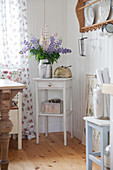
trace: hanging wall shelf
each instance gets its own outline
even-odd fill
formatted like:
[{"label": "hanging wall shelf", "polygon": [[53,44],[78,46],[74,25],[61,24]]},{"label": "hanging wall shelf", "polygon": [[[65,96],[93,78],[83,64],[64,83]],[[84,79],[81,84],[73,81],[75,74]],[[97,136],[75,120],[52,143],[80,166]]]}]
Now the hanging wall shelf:
[{"label": "hanging wall shelf", "polygon": [[[89,2],[91,0],[78,0],[75,11],[76,11],[76,13],[79,23],[79,31],[82,33],[98,29],[100,29],[104,23],[105,25],[109,23],[113,24],[113,19],[108,20],[97,23],[87,26],[85,26],[85,20],[84,13],[84,9],[88,7],[88,6],[92,6],[91,5],[96,3],[100,1],[101,0],[96,0],[92,2]],[[84,3],[88,2],[87,4]]]}]

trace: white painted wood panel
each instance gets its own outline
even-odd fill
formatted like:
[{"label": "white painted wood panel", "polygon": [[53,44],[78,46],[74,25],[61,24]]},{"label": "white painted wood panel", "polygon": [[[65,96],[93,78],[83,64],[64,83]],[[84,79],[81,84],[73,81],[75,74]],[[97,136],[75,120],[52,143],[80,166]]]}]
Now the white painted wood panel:
[{"label": "white painted wood panel", "polygon": [[[59,65],[68,65],[72,64],[72,71],[74,79],[73,82],[73,93],[74,115],[74,135],[80,139],[82,139],[82,129],[83,121],[82,117],[84,116],[85,101],[85,97],[86,73],[95,74],[96,68],[109,67],[110,70],[111,80],[113,83],[113,66],[112,68],[113,59],[112,55],[113,51],[113,46],[112,48],[113,40],[113,35],[109,36],[100,36],[100,31],[94,31],[84,34],[84,36],[88,36],[87,45],[86,57],[82,57],[79,55],[78,44],[78,40],[81,36],[79,32],[79,27],[77,18],[75,14],[75,6],[77,2],[76,0],[28,0],[28,13],[29,33],[35,34],[38,38],[40,34],[40,30],[44,25],[44,23],[50,25],[50,33],[57,32],[63,39],[63,45],[72,49],[72,53],[65,56],[62,56],[58,63],[54,65],[53,70]],[[49,128],[50,131],[55,131],[62,130],[62,120],[56,119],[55,122],[52,118],[50,121]],[[33,77],[37,77],[38,73],[37,64],[33,58],[30,61],[30,66],[31,80]],[[34,98],[35,97],[34,84],[32,80],[32,85],[33,99],[33,103],[35,103]],[[44,132],[44,127],[43,126],[39,127],[41,132]],[[43,125],[43,118],[41,122]],[[59,129],[59,124],[61,125]],[[44,4],[45,1],[45,6]],[[34,112],[35,114],[35,109]]]},{"label": "white painted wood panel", "polygon": [[[27,0],[28,10],[28,31],[29,37],[30,39],[31,35],[35,35],[38,38],[40,38],[40,31],[41,29],[44,25],[44,0]],[[30,77],[31,87],[33,98],[33,109],[34,115],[36,111],[35,108],[35,88],[34,83],[32,79],[33,78],[38,76],[38,65],[34,57],[33,56],[30,60],[29,58],[30,73]]]},{"label": "white painted wood panel", "polygon": [[73,51],[71,57],[67,58],[67,63],[71,64],[73,65],[72,70],[74,77],[75,75],[74,86],[75,90],[73,94],[74,94],[74,115],[75,113],[74,121],[75,125],[74,123],[75,136],[76,136],[81,139],[82,133],[82,126],[83,122],[82,118],[84,114],[85,98],[85,77],[86,73],[91,74],[95,74],[96,69],[99,68],[108,67],[110,71],[111,79],[112,82],[113,80],[113,66],[112,68],[113,59],[112,55],[113,51],[113,46],[112,48],[113,40],[113,35],[109,34],[109,36],[100,36],[100,30],[84,33],[84,36],[88,36],[88,40],[84,41],[87,43],[86,56],[85,58],[80,56],[79,54],[78,47],[78,40],[81,36],[81,34],[77,31],[79,30],[79,26],[77,18],[74,12],[77,1],[73,0],[67,0],[67,46],[69,46],[70,45]]},{"label": "white painted wood panel", "polygon": [[[58,33],[58,37],[63,39],[63,46],[66,47],[67,47],[67,23],[67,0],[27,0],[28,6],[28,29],[29,35],[32,33],[34,35],[38,38],[40,38],[40,32],[41,28],[43,28],[45,24],[49,25],[50,29],[50,35],[55,33],[57,32]],[[35,88],[34,83],[31,79],[38,76],[38,69],[36,61],[33,58],[29,60],[30,62],[30,73],[31,85],[33,97],[33,111],[35,114]],[[49,121],[49,126],[48,130],[51,132],[63,131],[63,119],[61,118],[50,118]],[[53,69],[54,71],[56,67],[60,65],[67,65],[67,55],[62,55],[58,62],[58,63],[53,65]],[[43,118],[41,118],[40,121],[40,125],[41,125],[39,130],[40,132],[44,132],[45,131],[44,127],[44,123],[45,123]],[[49,94],[49,97],[56,97],[60,96],[61,99],[62,97],[62,93],[57,91],[53,94]],[[42,96],[43,98],[43,94],[41,94]]]},{"label": "white painted wood panel", "polygon": [[80,38],[80,34],[78,31],[79,29],[78,22],[77,18],[75,14],[75,6],[77,2],[78,1],[72,0],[73,1],[67,0],[67,46],[69,46],[72,50],[72,54],[70,54],[67,58],[67,62],[68,64],[72,64],[72,72],[74,77],[73,86],[73,93],[74,117],[74,134],[77,138],[82,139],[82,122],[83,122],[82,118],[84,114],[85,98],[85,79],[87,67],[86,65],[87,61],[87,58],[81,57],[79,56],[78,43],[78,39]]}]

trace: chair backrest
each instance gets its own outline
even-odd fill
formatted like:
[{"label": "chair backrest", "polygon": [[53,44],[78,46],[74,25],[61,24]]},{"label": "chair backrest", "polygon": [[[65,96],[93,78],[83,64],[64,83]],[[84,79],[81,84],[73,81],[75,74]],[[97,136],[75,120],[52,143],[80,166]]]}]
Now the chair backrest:
[{"label": "chair backrest", "polygon": [[[88,74],[86,76],[86,100],[85,111],[84,116],[92,116],[94,115],[93,106],[93,89],[96,88],[97,84],[97,80],[96,75]],[[94,129],[93,132],[93,150],[95,151],[99,151],[100,149],[100,133],[99,131]],[[82,144],[86,145],[85,144],[86,137],[85,134],[85,130],[86,132],[85,127],[85,123],[84,121],[83,129]]]},{"label": "chair backrest", "polygon": [[86,77],[86,99],[85,112],[85,116],[93,116],[93,89],[96,88],[97,84],[97,80],[96,75],[87,74]]}]

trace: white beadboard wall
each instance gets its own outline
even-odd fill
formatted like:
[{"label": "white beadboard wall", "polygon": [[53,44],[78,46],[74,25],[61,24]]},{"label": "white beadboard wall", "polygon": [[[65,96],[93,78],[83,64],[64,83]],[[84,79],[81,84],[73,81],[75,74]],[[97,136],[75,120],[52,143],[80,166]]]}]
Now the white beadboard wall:
[{"label": "white beadboard wall", "polygon": [[[34,35],[38,38],[40,38],[40,32],[41,28],[43,28],[45,24],[49,25],[50,29],[50,35],[55,33],[57,32],[58,33],[58,37],[63,39],[63,44],[66,48],[67,40],[66,41],[67,36],[67,4],[65,0],[29,0],[27,1],[28,7],[28,27],[29,35],[32,33]],[[33,97],[33,110],[35,114],[35,104],[36,106],[35,99],[35,88],[34,83],[32,79],[34,77],[38,77],[38,66],[35,60],[33,58],[29,60],[30,62],[30,69],[31,81],[31,85]],[[61,118],[55,117],[57,118],[49,118],[49,129],[48,127],[49,132],[52,132],[63,131],[63,119]],[[64,55],[59,59],[58,63],[53,65],[53,71],[57,66],[66,65],[67,65],[67,57],[68,56]],[[45,130],[45,125],[44,127],[45,122],[44,118],[40,118],[40,123],[39,128],[40,126],[40,132],[44,132]],[[61,92],[55,92],[55,94],[51,94],[50,99],[52,95],[54,97],[59,96],[62,98]]]},{"label": "white beadboard wall", "polygon": [[74,135],[81,140],[82,138],[82,122],[83,122],[82,118],[84,114],[85,96],[85,79],[86,71],[87,65],[86,67],[87,59],[88,58],[83,58],[79,56],[78,41],[79,37],[80,39],[79,27],[77,18],[75,14],[75,8],[77,1],[73,0],[67,0],[67,46],[68,46],[72,49],[72,53],[71,55],[67,57],[67,62],[68,64],[72,64],[72,71],[74,79],[73,84],[73,97],[74,115]]},{"label": "white beadboard wall", "polygon": [[[112,83],[113,81],[113,69],[112,65],[113,61],[113,46],[112,48],[113,40],[113,34],[108,34],[101,36],[101,30],[94,31],[86,33],[83,35],[88,37],[88,40],[84,41],[86,42],[86,57],[82,57],[79,55],[78,46],[78,40],[81,36],[79,32],[78,33],[79,27],[79,26],[77,18],[73,11],[77,1],[73,0],[67,0],[67,46],[71,45],[71,47],[73,50],[73,56],[67,58],[67,63],[72,63],[73,67],[73,75],[75,76],[74,85],[74,115],[75,113],[74,120],[74,133],[77,138],[82,139],[82,130],[83,122],[82,117],[84,116],[85,100],[85,92],[86,78],[86,74],[95,74],[95,72],[97,68],[101,68],[108,67],[110,72],[111,80]],[[97,19],[98,21],[98,16]]]},{"label": "white beadboard wall", "polygon": [[[59,64],[55,64],[53,69],[59,65],[72,65],[72,71],[74,80],[73,81],[73,95],[74,117],[74,135],[81,140],[82,138],[82,131],[83,121],[82,119],[84,115],[85,109],[84,111],[85,105],[85,99],[86,73],[95,74],[96,68],[100,68],[107,67],[110,69],[111,81],[113,81],[113,66],[112,68],[113,59],[112,55],[113,51],[113,46],[112,48],[113,40],[113,35],[111,34],[104,36],[100,36],[100,32],[99,30],[91,32],[83,35],[88,36],[87,45],[86,57],[82,57],[79,55],[78,44],[78,40],[81,36],[79,32],[79,26],[77,18],[75,14],[75,6],[78,0],[28,0],[28,14],[29,32],[38,37],[40,36],[40,28],[44,27],[44,23],[50,25],[50,33],[57,32],[63,39],[63,45],[72,49],[72,53],[65,56],[62,56],[58,63]],[[38,76],[38,72],[37,65],[36,61],[32,58],[30,61],[31,80],[32,84],[33,100],[34,112],[35,114],[35,96],[34,83],[31,78]],[[49,132],[54,131],[54,132],[63,130],[63,120],[56,118],[50,118]],[[44,132],[44,126],[40,126],[40,132]],[[44,118],[39,122],[44,124]]]}]

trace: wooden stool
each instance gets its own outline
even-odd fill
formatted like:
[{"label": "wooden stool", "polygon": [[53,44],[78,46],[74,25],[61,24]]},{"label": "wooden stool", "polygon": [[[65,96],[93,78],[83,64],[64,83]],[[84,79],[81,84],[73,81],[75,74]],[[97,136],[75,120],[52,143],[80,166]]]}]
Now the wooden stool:
[{"label": "wooden stool", "polygon": [[[104,152],[105,148],[108,144],[108,133],[110,130],[110,120],[105,120],[97,119],[93,117],[86,117],[82,118],[86,121],[86,169],[88,170],[92,170],[92,161],[93,161],[100,166],[101,166],[101,170],[104,170]],[[99,152],[93,152],[93,148],[92,135],[92,128],[94,128],[98,130],[100,130],[101,138],[101,151]],[[101,160],[95,157],[97,156],[101,156]]]}]

